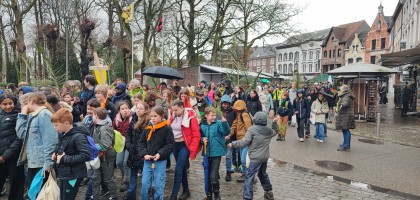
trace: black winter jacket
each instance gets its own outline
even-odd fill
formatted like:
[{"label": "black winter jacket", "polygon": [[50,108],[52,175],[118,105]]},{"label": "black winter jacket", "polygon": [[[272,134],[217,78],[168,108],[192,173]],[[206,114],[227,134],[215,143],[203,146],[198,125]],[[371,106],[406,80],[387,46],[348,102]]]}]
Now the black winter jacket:
[{"label": "black winter jacket", "polygon": [[2,156],[6,161],[15,158],[17,159],[19,155],[22,145],[22,140],[17,137],[15,128],[16,126],[17,116],[19,112],[20,109],[16,106],[13,111],[8,113],[7,113],[0,109],[0,156]]},{"label": "black winter jacket", "polygon": [[166,160],[169,156],[172,151],[173,151],[174,143],[174,137],[172,129],[170,126],[167,125],[163,127],[154,131],[149,141],[147,141],[147,137],[149,133],[150,130],[146,129],[145,129],[141,135],[140,142],[140,155],[139,153],[140,158],[144,158],[145,155],[150,155],[155,156],[158,152],[160,155],[159,161]]},{"label": "black winter jacket", "polygon": [[62,155],[64,151],[65,155],[61,159],[60,164],[56,165],[58,177],[63,180],[70,180],[75,179],[82,178],[87,176],[87,171],[86,167],[85,162],[89,161],[90,157],[90,153],[89,144],[86,135],[88,134],[83,132],[81,128],[74,126],[70,131],[63,135],[61,135],[56,151],[55,151],[57,155]]},{"label": "black winter jacket", "polygon": [[256,113],[260,111],[262,111],[262,106],[258,95],[254,96],[252,99],[250,95],[249,95],[246,102],[247,109],[249,113],[253,116],[255,116]]},{"label": "black winter jacket", "polygon": [[129,152],[129,156],[127,161],[127,165],[131,168],[138,167],[142,167],[141,162],[143,162],[143,158],[140,157],[141,150],[140,147],[140,142],[141,136],[143,133],[144,129],[140,128],[139,130],[134,129],[134,125],[136,124],[138,120],[138,116],[134,115],[131,122],[127,132],[126,141],[126,148],[127,148]]}]

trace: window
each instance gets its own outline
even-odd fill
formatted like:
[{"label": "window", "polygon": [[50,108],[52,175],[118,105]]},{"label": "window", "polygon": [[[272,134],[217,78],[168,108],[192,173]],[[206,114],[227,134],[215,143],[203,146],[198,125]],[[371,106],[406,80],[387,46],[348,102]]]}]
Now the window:
[{"label": "window", "polygon": [[353,63],[353,59],[351,58],[349,59],[348,60],[348,64],[352,64]]},{"label": "window", "polygon": [[319,64],[315,64],[315,68],[316,72],[319,72],[320,70],[319,66],[317,65]]},{"label": "window", "polygon": [[281,62],[282,60],[282,54],[279,54],[278,57],[278,62]]},{"label": "window", "polygon": [[287,61],[287,53],[284,53],[283,57],[283,61]]},{"label": "window", "polygon": [[270,69],[270,74],[273,74],[274,76],[274,70],[275,72],[274,67],[275,66],[271,66]]},{"label": "window", "polygon": [[293,53],[289,53],[289,60],[293,60]]},{"label": "window", "polygon": [[381,30],[381,23],[382,23],[380,19],[377,23],[377,30]]},{"label": "window", "polygon": [[331,58],[331,55],[332,51],[330,49],[329,51],[329,58]]},{"label": "window", "polygon": [[356,54],[358,51],[358,45],[356,45]]},{"label": "window", "polygon": [[257,66],[261,66],[261,60],[257,60],[258,64]]},{"label": "window", "polygon": [[262,65],[263,67],[266,66],[266,59],[262,59]]},{"label": "window", "polygon": [[333,58],[337,57],[336,56],[336,50],[334,48],[333,53]]},{"label": "window", "polygon": [[303,73],[307,72],[306,71],[306,65],[303,65]]},{"label": "window", "polygon": [[338,54],[337,52],[339,58],[340,56],[341,58],[341,49],[338,49]]},{"label": "window", "polygon": [[356,59],[356,62],[362,62],[362,57],[361,59],[360,57]]},{"label": "window", "polygon": [[299,60],[299,52],[295,52],[295,60]]},{"label": "window", "polygon": [[277,73],[282,73],[283,72],[282,67],[281,63],[280,65],[279,63]]},{"label": "window", "polygon": [[373,39],[371,45],[372,43],[371,48],[371,50],[375,50],[376,48],[376,39]]},{"label": "window", "polygon": [[249,61],[249,62],[248,66],[252,66],[252,61]]},{"label": "window", "polygon": [[284,64],[283,67],[283,74],[287,74],[287,64]]},{"label": "window", "polygon": [[271,58],[270,61],[270,65],[274,65],[275,63],[275,58]]},{"label": "window", "polygon": [[320,59],[320,50],[317,50],[316,53],[316,59]]},{"label": "window", "polygon": [[291,74],[292,74],[292,68],[293,68],[292,64],[289,64],[288,73]]},{"label": "window", "polygon": [[298,64],[296,62],[294,66],[294,71],[298,71]]},{"label": "window", "polygon": [[324,54],[324,58],[327,58],[327,51],[325,49]]},{"label": "window", "polygon": [[257,67],[257,71],[255,71],[259,73],[261,70],[261,68],[259,67]]},{"label": "window", "polygon": [[303,59],[305,62],[307,53],[305,50],[303,53]]},{"label": "window", "polygon": [[309,59],[312,60],[313,58],[313,51],[309,51]]},{"label": "window", "polygon": [[370,62],[371,64],[375,64],[376,58],[376,56],[371,56],[370,58]]},{"label": "window", "polygon": [[309,64],[309,72],[312,72],[313,71],[312,67],[314,66],[311,64]]},{"label": "window", "polygon": [[257,60],[253,60],[253,66],[257,66]]},{"label": "window", "polygon": [[386,46],[385,42],[386,44],[386,38],[381,38],[381,49],[385,49],[385,44]]}]

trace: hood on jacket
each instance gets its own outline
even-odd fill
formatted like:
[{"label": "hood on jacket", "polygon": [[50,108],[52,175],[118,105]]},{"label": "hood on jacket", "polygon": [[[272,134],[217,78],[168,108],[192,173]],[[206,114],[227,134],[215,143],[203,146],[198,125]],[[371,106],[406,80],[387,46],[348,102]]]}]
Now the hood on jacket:
[{"label": "hood on jacket", "polygon": [[254,123],[255,125],[259,125],[266,126],[267,124],[267,113],[265,112],[257,112],[254,117]]},{"label": "hood on jacket", "polygon": [[297,94],[305,94],[305,90],[301,89],[299,89],[298,91],[297,89]]},{"label": "hood on jacket", "polygon": [[231,80],[228,79],[223,82],[225,86],[225,87],[230,88],[232,83]]},{"label": "hood on jacket", "polygon": [[30,86],[24,86],[19,90],[21,90],[23,94],[30,93],[31,92],[35,92],[34,88]]},{"label": "hood on jacket", "polygon": [[232,108],[235,110],[241,111],[243,110],[247,111],[247,108],[245,102],[242,100],[237,100],[234,104]]},{"label": "hood on jacket", "polygon": [[97,125],[108,125],[112,126],[112,121],[110,117],[108,115],[107,118],[98,122]]},{"label": "hood on jacket", "polygon": [[227,95],[223,95],[221,98],[221,103],[223,104],[225,102],[231,103],[231,98]]},{"label": "hood on jacket", "polygon": [[126,90],[126,84],[124,83],[119,83],[116,87],[115,89],[118,89],[122,91],[123,92],[127,91]]}]

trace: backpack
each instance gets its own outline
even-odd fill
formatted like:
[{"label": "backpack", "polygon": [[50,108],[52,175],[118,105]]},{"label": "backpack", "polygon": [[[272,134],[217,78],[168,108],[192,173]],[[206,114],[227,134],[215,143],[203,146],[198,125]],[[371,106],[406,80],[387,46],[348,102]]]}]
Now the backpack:
[{"label": "backpack", "polygon": [[75,123],[75,124],[78,128],[82,129],[82,131],[86,134],[84,134],[87,138],[89,146],[90,154],[90,161],[94,160],[98,155],[99,153],[99,149],[96,145],[93,138],[89,135],[89,132],[86,126],[82,125],[84,124],[80,122]]},{"label": "backpack", "polygon": [[114,131],[114,147],[113,145],[114,150],[118,153],[120,153],[124,150],[125,144],[125,138],[119,131],[115,130]]}]

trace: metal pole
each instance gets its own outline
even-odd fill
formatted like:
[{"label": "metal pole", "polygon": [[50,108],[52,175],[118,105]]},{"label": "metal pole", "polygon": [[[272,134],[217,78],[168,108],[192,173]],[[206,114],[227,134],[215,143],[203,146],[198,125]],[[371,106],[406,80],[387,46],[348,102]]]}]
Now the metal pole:
[{"label": "metal pole", "polygon": [[65,21],[66,24],[65,29],[66,39],[65,43],[66,52],[65,52],[66,54],[65,58],[66,60],[65,59],[66,65],[66,81],[70,80],[69,79],[69,60],[68,56],[69,52],[68,47],[69,49],[68,38],[68,19],[66,16]]},{"label": "metal pole", "polygon": [[358,114],[360,114],[360,80],[361,82],[360,77],[360,73],[358,73],[358,80],[359,78],[358,83],[358,95],[357,100],[358,98],[358,105],[357,103],[358,107]]},{"label": "metal pole", "polygon": [[380,133],[380,114],[378,111],[377,116],[377,126],[376,131],[377,129],[377,134],[379,137]]},{"label": "metal pole", "polygon": [[131,66],[131,71],[132,73],[131,76],[132,74],[131,78],[134,79],[134,35],[132,30],[131,34],[132,32],[132,39],[131,37],[132,41],[132,46],[131,53],[132,51],[132,56],[131,63],[132,61]]}]

